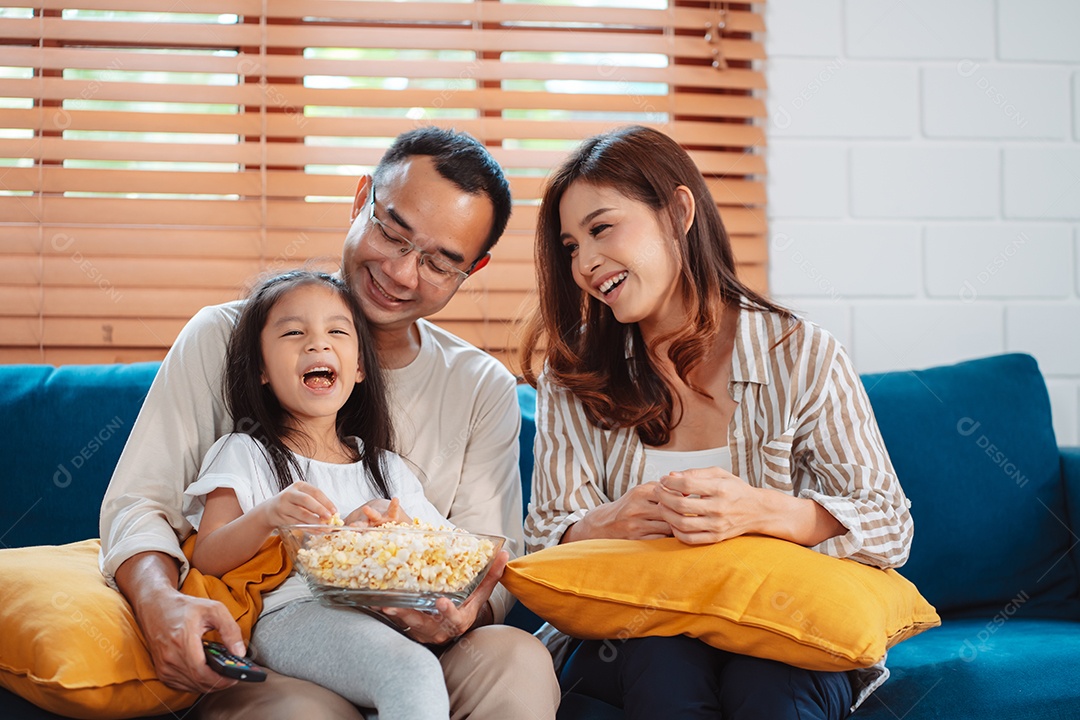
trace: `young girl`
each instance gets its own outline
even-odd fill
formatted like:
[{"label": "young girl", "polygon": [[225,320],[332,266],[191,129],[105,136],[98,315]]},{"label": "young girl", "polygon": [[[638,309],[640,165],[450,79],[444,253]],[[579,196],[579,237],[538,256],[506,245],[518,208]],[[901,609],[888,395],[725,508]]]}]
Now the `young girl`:
[{"label": "young girl", "polygon": [[[341,281],[322,273],[294,271],[266,280],[250,295],[231,338],[226,362],[226,398],[234,423],[234,432],[221,438],[208,452],[197,481],[187,488],[187,516],[198,532],[192,563],[204,573],[219,576],[251,559],[278,525],[326,522],[339,508],[352,511],[345,520],[408,521],[407,512],[435,525],[449,524],[426,499],[418,480],[390,449],[392,431],[384,386],[369,330],[353,295]],[[259,662],[279,672],[319,683],[358,705],[376,708],[382,720],[447,719],[449,704],[441,664],[432,652],[381,620],[349,608],[324,606],[313,598],[302,579],[295,572],[280,587],[264,596],[264,606],[252,635],[252,649]]]},{"label": "young girl", "polygon": [[[540,311],[527,334],[522,358],[544,347],[542,374],[527,366],[526,378],[538,388],[535,470],[526,537],[531,549],[590,538],[646,539],[673,536],[687,543],[712,543],[743,534],[769,535],[876,566],[894,567],[906,561],[913,523],[862,385],[842,347],[827,333],[752,291],[737,279],[731,246],[705,180],[685,151],[661,132],[629,126],[588,140],[548,179],[539,214],[536,249]],[[626,718],[841,719],[888,676],[883,665],[852,673],[815,672],[719,650],[691,637],[642,637],[620,643],[613,658],[607,641],[581,642],[562,670],[562,685],[623,708]]]}]

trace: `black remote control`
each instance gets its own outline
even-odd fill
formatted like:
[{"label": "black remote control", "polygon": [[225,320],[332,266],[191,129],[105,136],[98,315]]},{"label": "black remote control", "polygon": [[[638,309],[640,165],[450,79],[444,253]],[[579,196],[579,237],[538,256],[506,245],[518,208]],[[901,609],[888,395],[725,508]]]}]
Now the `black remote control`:
[{"label": "black remote control", "polygon": [[266,680],[266,674],[264,670],[253,663],[250,659],[236,656],[220,643],[203,640],[203,643],[208,665],[215,671],[226,677],[249,682],[261,682]]}]

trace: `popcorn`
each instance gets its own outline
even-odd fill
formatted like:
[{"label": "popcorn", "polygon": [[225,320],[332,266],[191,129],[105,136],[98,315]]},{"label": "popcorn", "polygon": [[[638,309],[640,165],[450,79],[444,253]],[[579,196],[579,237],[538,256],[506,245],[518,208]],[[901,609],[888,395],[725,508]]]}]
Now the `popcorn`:
[{"label": "popcorn", "polygon": [[324,583],[345,588],[449,593],[464,590],[491,559],[495,548],[491,540],[448,527],[436,527],[416,520],[413,524],[388,523],[373,529],[345,529],[311,536],[306,547],[297,550],[297,560],[309,576]]}]

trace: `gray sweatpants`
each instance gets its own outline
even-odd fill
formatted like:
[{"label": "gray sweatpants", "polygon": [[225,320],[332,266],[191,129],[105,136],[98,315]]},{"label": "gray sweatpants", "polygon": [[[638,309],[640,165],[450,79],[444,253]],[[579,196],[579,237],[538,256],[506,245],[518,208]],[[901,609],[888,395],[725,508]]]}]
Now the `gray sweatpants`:
[{"label": "gray sweatpants", "polygon": [[251,640],[252,657],[259,663],[282,674],[314,682],[331,690],[359,706],[377,709],[379,720],[446,720],[450,713],[446,684],[439,660],[429,649],[403,635],[376,618],[346,607],[328,607],[316,601],[302,601],[287,606],[260,619],[255,625]]}]

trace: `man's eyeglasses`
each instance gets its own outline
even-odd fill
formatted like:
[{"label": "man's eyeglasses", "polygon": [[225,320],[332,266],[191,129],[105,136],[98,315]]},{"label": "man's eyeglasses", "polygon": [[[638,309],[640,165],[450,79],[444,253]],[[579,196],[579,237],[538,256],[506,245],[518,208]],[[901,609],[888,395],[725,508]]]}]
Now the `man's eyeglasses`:
[{"label": "man's eyeglasses", "polygon": [[372,247],[385,257],[392,259],[402,258],[415,251],[419,257],[418,273],[421,278],[430,284],[444,289],[460,283],[469,276],[469,273],[458,268],[445,259],[421,249],[414,243],[390,227],[376,216],[375,211],[376,203],[374,186],[372,187],[371,198],[371,209],[368,221],[379,230],[372,237],[370,241]]}]

